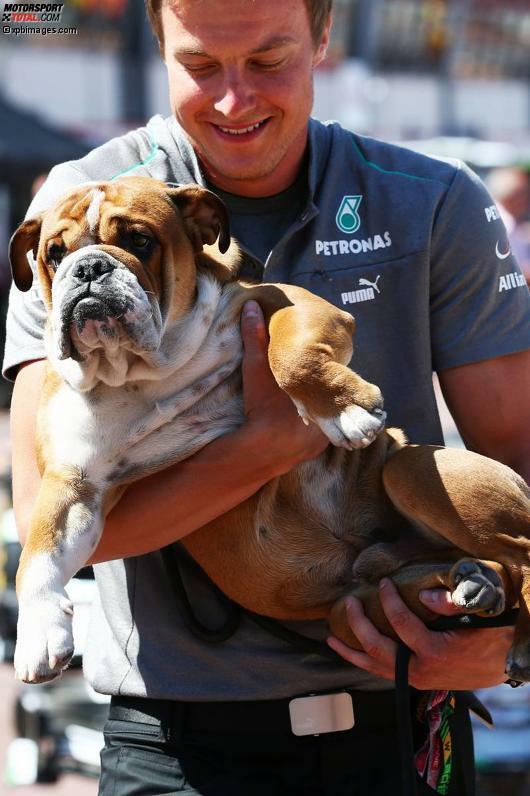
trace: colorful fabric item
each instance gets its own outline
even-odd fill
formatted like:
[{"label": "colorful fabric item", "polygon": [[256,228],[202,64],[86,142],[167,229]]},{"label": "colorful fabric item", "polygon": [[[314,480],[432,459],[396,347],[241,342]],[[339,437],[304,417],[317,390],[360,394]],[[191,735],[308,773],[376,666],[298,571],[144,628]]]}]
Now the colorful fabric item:
[{"label": "colorful fabric item", "polygon": [[452,762],[452,740],[449,719],[455,709],[455,698],[453,692],[442,690],[429,692],[424,709],[423,721],[428,724],[428,736],[425,742],[415,756],[416,769],[425,782],[438,794],[448,794],[451,780]]}]

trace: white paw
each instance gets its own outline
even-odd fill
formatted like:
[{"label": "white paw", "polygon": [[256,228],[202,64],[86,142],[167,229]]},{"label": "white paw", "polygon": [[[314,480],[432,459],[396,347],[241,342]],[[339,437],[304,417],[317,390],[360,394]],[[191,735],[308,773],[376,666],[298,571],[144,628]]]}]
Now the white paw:
[{"label": "white paw", "polygon": [[314,419],[323,432],[334,445],[345,448],[349,450],[362,448],[366,447],[374,441],[376,437],[384,428],[387,413],[378,408],[370,412],[357,405],[351,405],[337,416],[330,418],[315,417]]},{"label": "white paw", "polygon": [[17,629],[17,641],[14,659],[16,677],[26,683],[39,683],[54,679],[66,668],[73,654],[74,646],[72,631],[72,622],[73,610],[72,605],[65,594],[52,594],[43,599],[36,598],[24,600],[20,605]]}]

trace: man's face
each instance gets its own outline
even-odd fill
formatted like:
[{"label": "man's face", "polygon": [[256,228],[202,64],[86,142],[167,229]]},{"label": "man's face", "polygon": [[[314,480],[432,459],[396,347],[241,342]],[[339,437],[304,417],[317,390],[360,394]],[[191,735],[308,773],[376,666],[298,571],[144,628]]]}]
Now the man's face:
[{"label": "man's face", "polygon": [[174,3],[162,5],[162,21],[172,112],[187,134],[210,180],[220,188],[240,195],[253,196],[271,195],[287,188],[297,175],[307,140],[307,125],[313,99],[312,70],[324,58],[328,37],[327,30],[319,47],[312,39],[304,0],[179,0]]}]

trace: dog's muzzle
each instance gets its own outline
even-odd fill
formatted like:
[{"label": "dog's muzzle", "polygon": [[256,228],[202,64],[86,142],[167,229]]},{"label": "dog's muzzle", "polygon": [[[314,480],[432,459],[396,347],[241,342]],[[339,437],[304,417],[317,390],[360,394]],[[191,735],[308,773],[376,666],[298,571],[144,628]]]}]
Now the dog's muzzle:
[{"label": "dog's muzzle", "polygon": [[82,283],[90,283],[94,282],[103,283],[107,276],[113,272],[116,268],[116,264],[107,258],[94,252],[92,252],[79,260],[71,270],[71,278],[77,280]]},{"label": "dog's muzzle", "polygon": [[70,263],[64,273],[55,275],[61,277],[57,286],[60,293],[60,328],[59,341],[60,355],[62,359],[70,358],[80,361],[87,350],[100,345],[115,345],[120,338],[131,336],[132,330],[126,319],[135,315],[138,301],[127,285],[127,279],[131,282],[136,280],[118,261],[103,252],[94,250],[86,252]]}]

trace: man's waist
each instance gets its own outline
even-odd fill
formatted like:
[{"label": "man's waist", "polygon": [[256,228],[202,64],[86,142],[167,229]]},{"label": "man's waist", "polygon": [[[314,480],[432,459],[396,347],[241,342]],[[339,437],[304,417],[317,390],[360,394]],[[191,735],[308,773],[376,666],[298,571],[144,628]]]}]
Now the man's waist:
[{"label": "man's waist", "polygon": [[[306,694],[288,698],[269,700],[239,701],[206,701],[197,702],[164,700],[125,696],[112,696],[108,720],[119,720],[151,724],[165,724],[179,727],[190,732],[234,732],[292,734],[290,705],[294,698],[302,699],[311,695]],[[345,688],[331,693],[346,693],[351,695],[355,727],[377,728],[392,727],[396,722],[394,690],[372,691],[361,691]]]}]

